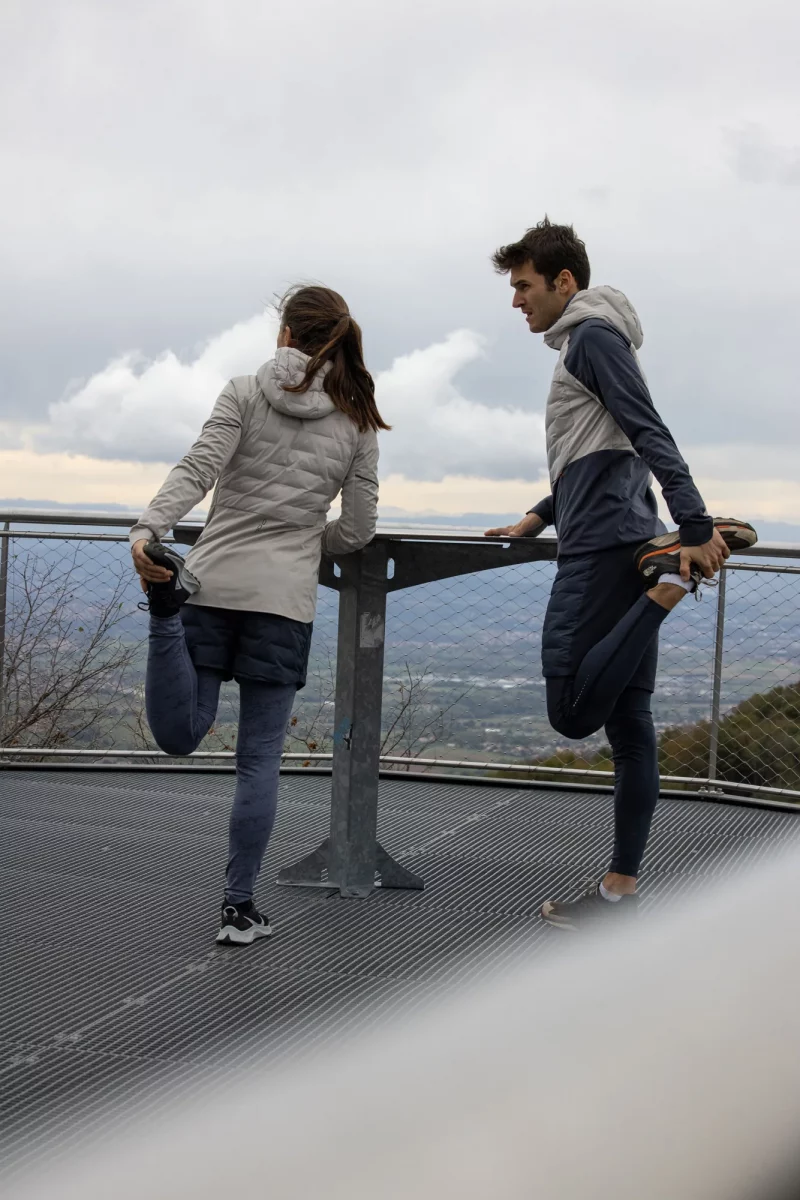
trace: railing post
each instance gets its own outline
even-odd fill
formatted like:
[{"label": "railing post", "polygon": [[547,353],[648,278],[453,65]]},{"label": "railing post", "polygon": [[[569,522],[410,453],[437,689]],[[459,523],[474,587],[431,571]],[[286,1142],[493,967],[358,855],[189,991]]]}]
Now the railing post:
[{"label": "railing post", "polygon": [[3,526],[4,536],[0,540],[0,739],[5,725],[6,704],[5,683],[6,636],[7,612],[8,566],[9,560],[10,524],[7,520]]},{"label": "railing post", "polygon": [[375,541],[358,553],[342,558],[340,565],[338,634],[331,802],[329,834],[317,850],[279,873],[278,882],[287,885],[337,888],[342,896],[364,898],[374,890],[377,872],[383,887],[422,889],[423,881],[388,854],[377,840],[377,826],[386,609],[388,548],[385,542]]},{"label": "railing post", "polygon": [[719,737],[721,686],[723,660],[727,570],[723,567],[720,573],[717,600],[713,672],[712,699],[709,743],[708,778],[712,782],[717,779]]},{"label": "railing post", "polygon": [[374,887],[376,860],[377,809],[381,728],[387,579],[387,552],[385,544],[372,544],[360,554],[343,561],[339,597],[340,608],[337,659],[337,678],[333,750],[329,874],[338,883],[342,895],[364,895]]}]

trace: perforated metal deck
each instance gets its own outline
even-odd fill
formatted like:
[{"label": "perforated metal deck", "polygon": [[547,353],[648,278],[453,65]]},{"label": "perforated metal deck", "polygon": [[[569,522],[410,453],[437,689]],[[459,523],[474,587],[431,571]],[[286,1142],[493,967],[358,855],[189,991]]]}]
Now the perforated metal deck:
[{"label": "perforated metal deck", "polygon": [[[343,900],[331,893],[275,887],[276,870],[314,847],[327,831],[330,779],[316,774],[283,776],[280,813],[258,896],[276,926],[273,940],[246,951],[224,950],[214,942],[233,777],[223,773],[18,771],[0,772],[0,1175],[8,1176],[37,1159],[88,1139],[122,1112],[137,1114],[155,1107],[206,1069],[215,1078],[299,1054],[415,1007],[436,980],[492,972],[513,957],[542,948],[558,936],[536,916],[543,898],[575,892],[582,877],[603,871],[608,855],[612,802],[608,795],[394,778],[382,781],[379,836],[383,844],[427,881],[425,892],[379,892],[367,901]],[[661,801],[646,868],[646,906],[771,855],[800,830],[795,814],[686,799]]]}]

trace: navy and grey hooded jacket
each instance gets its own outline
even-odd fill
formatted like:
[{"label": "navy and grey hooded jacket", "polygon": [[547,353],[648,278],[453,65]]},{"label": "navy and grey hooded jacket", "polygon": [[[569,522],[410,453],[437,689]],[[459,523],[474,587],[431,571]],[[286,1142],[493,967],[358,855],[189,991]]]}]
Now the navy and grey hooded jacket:
[{"label": "navy and grey hooded jacket", "polygon": [[543,336],[546,343],[560,352],[547,404],[546,417],[547,452],[552,494],[530,510],[557,529],[561,555],[582,554],[640,542],[664,531],[650,484],[655,475],[684,545],[701,545],[712,537],[713,525],[687,466],[653,404],[636,353],[644,340],[638,316],[624,294],[610,287],[602,286],[579,292],[571,300],[561,317]]}]

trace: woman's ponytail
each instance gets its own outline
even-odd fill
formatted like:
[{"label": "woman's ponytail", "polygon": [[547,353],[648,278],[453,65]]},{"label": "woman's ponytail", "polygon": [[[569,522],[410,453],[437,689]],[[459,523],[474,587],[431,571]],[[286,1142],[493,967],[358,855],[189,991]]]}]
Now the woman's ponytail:
[{"label": "woman's ponytail", "polygon": [[389,429],[377,409],[373,380],[364,363],[361,328],[351,315],[343,298],[331,289],[315,285],[296,287],[284,296],[279,307],[281,327],[291,329],[292,345],[310,357],[303,380],[298,384],[285,390],[300,393],[306,392],[319,371],[327,363],[331,363],[324,380],[324,389],[339,410],[347,414],[356,424],[360,431]]}]

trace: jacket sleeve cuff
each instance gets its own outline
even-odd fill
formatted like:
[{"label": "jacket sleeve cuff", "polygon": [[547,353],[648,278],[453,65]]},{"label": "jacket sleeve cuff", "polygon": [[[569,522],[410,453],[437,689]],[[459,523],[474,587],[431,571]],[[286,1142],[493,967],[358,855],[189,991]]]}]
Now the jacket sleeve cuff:
[{"label": "jacket sleeve cuff", "polygon": [[532,508],[528,510],[527,515],[535,514],[541,519],[546,526],[552,525],[554,516],[552,495],[545,498]]},{"label": "jacket sleeve cuff", "polygon": [[679,531],[681,546],[701,546],[712,539],[714,527],[713,518],[709,517],[695,519],[681,523]]},{"label": "jacket sleeve cuff", "polygon": [[144,539],[148,541],[157,540],[156,535],[153,530],[143,525],[139,524],[132,528],[129,534],[129,542],[132,547],[138,541]]}]

